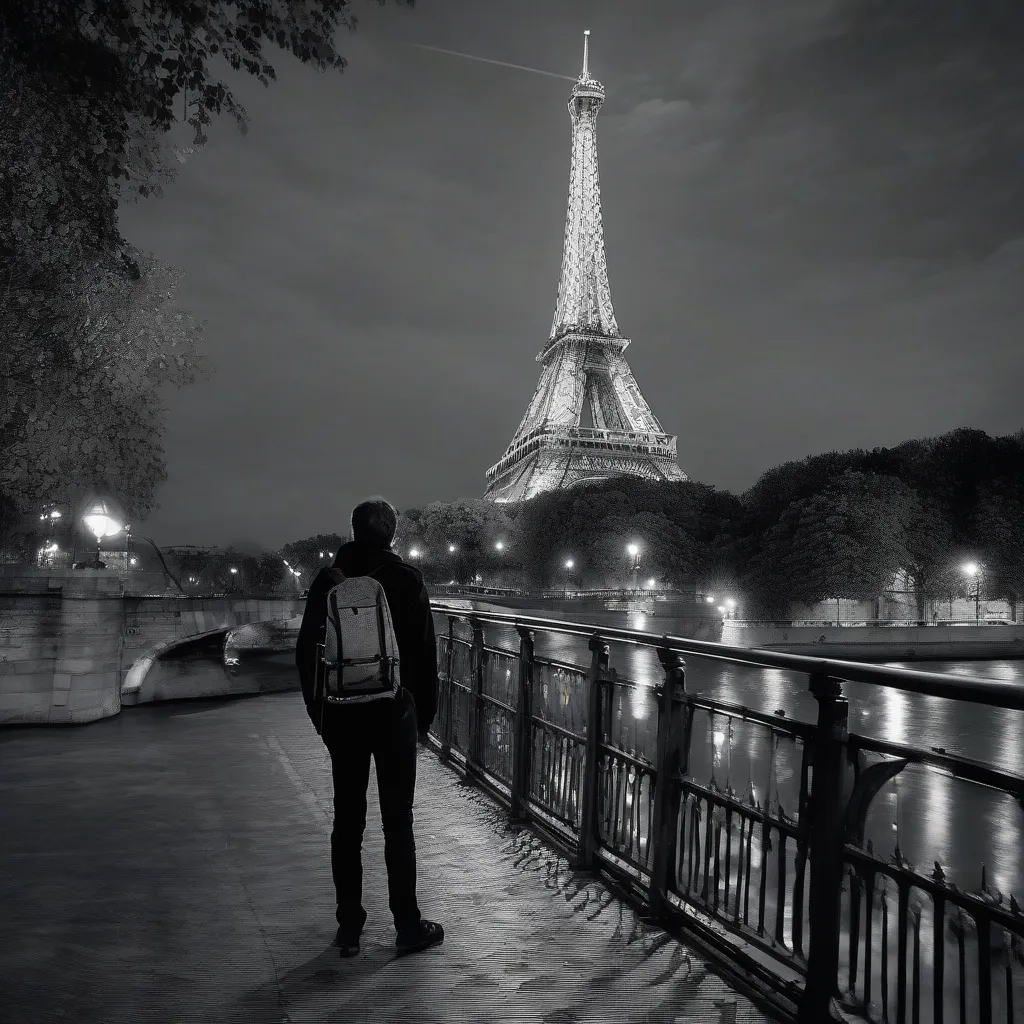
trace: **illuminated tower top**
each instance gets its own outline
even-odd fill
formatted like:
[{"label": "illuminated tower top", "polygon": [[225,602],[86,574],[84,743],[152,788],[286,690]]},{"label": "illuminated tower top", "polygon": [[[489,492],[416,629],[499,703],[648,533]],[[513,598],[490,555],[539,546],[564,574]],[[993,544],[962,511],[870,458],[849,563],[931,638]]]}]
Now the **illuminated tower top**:
[{"label": "illuminated tower top", "polygon": [[584,51],[582,72],[573,88],[568,108],[572,124],[572,149],[568,206],[557,304],[550,336],[550,342],[570,332],[582,332],[613,338],[620,337],[612,306],[604,245],[596,134],[596,118],[605,97],[604,86],[591,76],[589,68],[589,29],[584,34]]}]

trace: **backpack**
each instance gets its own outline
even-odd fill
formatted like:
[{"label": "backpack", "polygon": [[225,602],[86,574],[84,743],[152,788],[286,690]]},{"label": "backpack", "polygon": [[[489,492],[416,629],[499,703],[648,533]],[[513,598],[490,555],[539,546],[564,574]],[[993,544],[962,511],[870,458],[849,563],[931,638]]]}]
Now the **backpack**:
[{"label": "backpack", "polygon": [[398,647],[387,598],[379,582],[370,576],[346,577],[338,568],[327,570],[338,582],[326,595],[326,618],[322,642],[317,645],[315,700],[319,704],[321,721],[325,706],[348,706],[395,697],[400,688]]}]

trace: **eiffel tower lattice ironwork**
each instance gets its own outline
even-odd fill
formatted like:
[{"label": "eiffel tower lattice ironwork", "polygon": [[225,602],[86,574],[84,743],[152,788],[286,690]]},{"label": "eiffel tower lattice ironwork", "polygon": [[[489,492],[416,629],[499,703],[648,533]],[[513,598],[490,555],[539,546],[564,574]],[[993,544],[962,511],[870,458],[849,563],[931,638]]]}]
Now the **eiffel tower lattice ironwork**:
[{"label": "eiffel tower lattice ironwork", "polygon": [[[536,359],[544,365],[530,405],[502,459],[488,470],[485,497],[496,502],[523,501],[541,492],[620,475],[632,475],[654,480],[687,480],[677,463],[676,437],[665,433],[643,396],[623,355],[630,341],[620,336],[611,301],[603,237],[595,122],[605,95],[603,86],[588,73],[588,30],[584,39],[583,67],[568,104],[572,125],[572,153],[567,217],[557,304],[549,340]],[[580,425],[585,410],[590,412],[592,426]]]}]

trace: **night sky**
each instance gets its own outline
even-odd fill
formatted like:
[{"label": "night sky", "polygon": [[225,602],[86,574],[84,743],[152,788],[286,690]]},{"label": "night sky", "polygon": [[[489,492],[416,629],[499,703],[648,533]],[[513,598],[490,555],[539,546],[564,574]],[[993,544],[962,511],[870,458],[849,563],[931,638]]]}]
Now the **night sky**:
[{"label": "night sky", "polygon": [[421,49],[438,47],[575,77],[581,66],[583,28],[591,29],[591,69],[608,93],[597,127],[611,293],[631,368],[665,430],[678,435],[679,463],[689,477],[738,493],[774,464],[827,450],[890,445],[968,425],[1001,435],[1021,428],[1024,302],[1024,16],[996,0],[878,3],[819,0],[520,0],[421,0],[415,10],[360,4],[360,31],[339,38],[349,69],[322,76],[271,48],[278,81],[267,90],[246,75],[226,74],[252,120],[246,137],[224,116],[160,198],[122,209],[126,238],[186,272],[179,299],[205,326],[212,379],[166,395],[168,479],[143,530],[162,544],[252,541],[271,547],[321,531],[345,532],[352,503],[381,492],[401,508],[483,494],[485,470],[502,456],[534,390],[556,300],[570,159],[569,81]]}]

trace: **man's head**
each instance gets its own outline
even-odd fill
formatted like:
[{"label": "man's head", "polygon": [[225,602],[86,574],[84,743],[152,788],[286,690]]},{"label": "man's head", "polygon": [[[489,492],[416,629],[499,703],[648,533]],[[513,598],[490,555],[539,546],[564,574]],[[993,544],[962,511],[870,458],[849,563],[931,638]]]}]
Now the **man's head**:
[{"label": "man's head", "polygon": [[397,524],[397,512],[391,504],[382,498],[374,498],[361,503],[354,508],[351,517],[351,524],[353,541],[384,549],[390,548],[395,535]]}]

